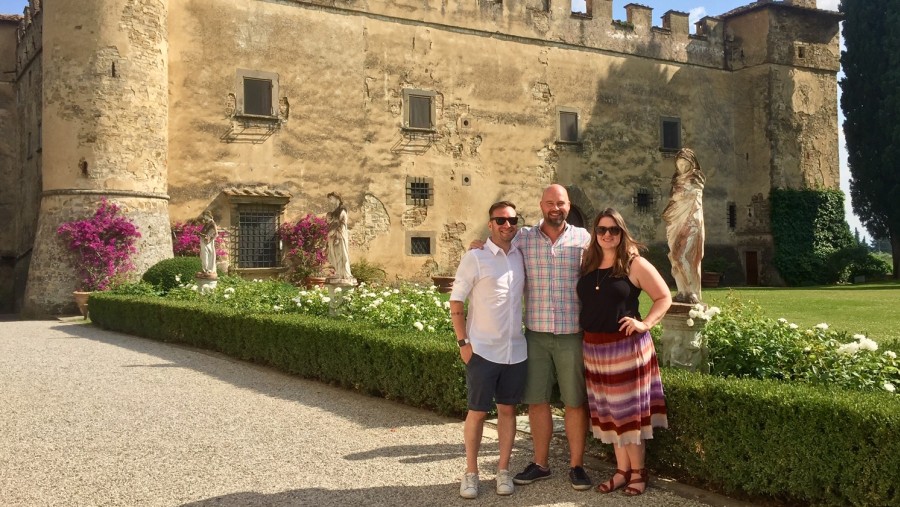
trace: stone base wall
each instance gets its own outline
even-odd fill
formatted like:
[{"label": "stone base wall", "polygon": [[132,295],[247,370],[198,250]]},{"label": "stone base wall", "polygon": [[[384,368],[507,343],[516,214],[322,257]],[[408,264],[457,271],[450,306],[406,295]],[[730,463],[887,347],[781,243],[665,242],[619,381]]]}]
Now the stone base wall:
[{"label": "stone base wall", "polygon": [[[84,195],[57,195],[45,196],[42,201],[37,236],[48,240],[36,242],[31,265],[22,314],[24,318],[38,318],[78,313],[72,294],[76,288],[77,275],[73,259],[55,232],[62,222],[83,219],[92,215],[97,208],[98,195],[88,194]],[[168,200],[157,198],[115,196],[108,199],[119,207],[137,227],[142,236],[136,244],[137,253],[134,259],[135,269],[130,278],[138,279],[146,269],[159,261],[173,256],[168,213]]]}]

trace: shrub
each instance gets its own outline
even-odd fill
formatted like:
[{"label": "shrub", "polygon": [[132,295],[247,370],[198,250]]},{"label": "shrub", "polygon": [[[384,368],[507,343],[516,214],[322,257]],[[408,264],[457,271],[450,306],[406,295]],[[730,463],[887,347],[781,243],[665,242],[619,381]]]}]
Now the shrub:
[{"label": "shrub", "polygon": [[[199,257],[200,253],[200,232],[203,227],[202,224],[190,222],[174,222],[171,226],[172,233],[174,237],[173,242],[173,254],[176,256]],[[215,240],[217,258],[226,258],[229,254],[225,248],[226,244],[227,231],[220,230]]]},{"label": "shrub", "polygon": [[138,282],[120,284],[111,288],[109,292],[118,295],[143,296],[157,296],[162,294],[154,285],[142,280]]},{"label": "shrub", "polygon": [[326,220],[312,214],[308,214],[295,223],[284,223],[278,229],[277,234],[283,245],[284,251],[284,264],[287,269],[284,276],[288,281],[295,284],[301,282],[307,277],[319,275],[327,259],[326,247],[328,228]]},{"label": "shrub", "polygon": [[182,284],[186,284],[193,281],[195,274],[201,270],[201,262],[199,257],[175,257],[170,259],[165,259],[150,267],[143,275],[142,280],[150,284],[163,293],[167,293]]},{"label": "shrub", "polygon": [[710,372],[715,375],[744,378],[769,379],[825,385],[834,385],[852,389],[895,392],[900,386],[900,364],[894,351],[880,349],[877,343],[862,335],[832,330],[824,323],[805,330],[783,319],[764,318],[757,306],[742,303],[730,295],[725,310],[706,325],[703,333],[709,345]]},{"label": "shrub", "polygon": [[358,282],[367,284],[382,283],[386,280],[386,271],[381,264],[376,263],[372,263],[364,259],[360,259],[359,261],[351,264],[351,272]]},{"label": "shrub", "polygon": [[76,289],[82,291],[106,290],[114,280],[135,268],[130,258],[136,251],[134,244],[141,235],[135,225],[126,217],[121,215],[119,207],[103,198],[99,207],[91,218],[62,223],[57,230],[58,236],[62,238],[69,252],[73,255],[76,268],[80,274]]}]

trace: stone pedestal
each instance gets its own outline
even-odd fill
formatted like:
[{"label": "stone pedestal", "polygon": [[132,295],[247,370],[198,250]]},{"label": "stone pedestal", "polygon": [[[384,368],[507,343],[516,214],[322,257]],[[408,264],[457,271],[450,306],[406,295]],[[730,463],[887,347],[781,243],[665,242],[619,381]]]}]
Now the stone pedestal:
[{"label": "stone pedestal", "polygon": [[660,341],[659,361],[661,366],[672,366],[693,371],[709,373],[707,342],[702,334],[705,324],[704,320],[697,318],[693,319],[693,326],[688,326],[689,312],[695,305],[681,303],[673,303],[666,315],[662,318],[663,332]]},{"label": "stone pedestal", "polygon": [[[343,278],[336,278],[330,277],[326,279],[325,285],[328,289],[330,298],[329,309],[329,314],[333,316],[336,315],[338,307],[341,305],[343,297],[342,295],[344,290],[355,287],[358,283],[355,278],[351,278],[347,279]],[[340,287],[340,291],[336,290]]]},{"label": "stone pedestal", "polygon": [[195,283],[198,287],[199,292],[203,294],[214,291],[217,286],[217,278],[203,277],[196,276],[195,279]]}]

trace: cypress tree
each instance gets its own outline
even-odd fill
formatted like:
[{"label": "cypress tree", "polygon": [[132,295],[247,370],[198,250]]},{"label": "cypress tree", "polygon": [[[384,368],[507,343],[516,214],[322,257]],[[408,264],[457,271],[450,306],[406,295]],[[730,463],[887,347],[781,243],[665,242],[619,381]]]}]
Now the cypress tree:
[{"label": "cypress tree", "polygon": [[842,94],[841,105],[845,115],[844,130],[851,176],[850,187],[853,209],[873,238],[889,237],[893,258],[893,277],[900,280],[900,166],[900,0],[841,0],[840,10],[844,15],[843,37],[847,49],[842,52],[841,61],[845,76],[841,81]]}]

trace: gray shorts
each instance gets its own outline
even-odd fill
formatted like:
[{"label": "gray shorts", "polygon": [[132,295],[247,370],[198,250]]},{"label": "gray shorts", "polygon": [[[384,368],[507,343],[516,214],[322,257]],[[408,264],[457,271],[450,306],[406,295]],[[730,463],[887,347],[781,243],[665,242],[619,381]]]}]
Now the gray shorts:
[{"label": "gray shorts", "polygon": [[568,407],[582,407],[587,401],[583,356],[583,342],[582,333],[570,334],[557,334],[537,332],[526,329],[525,333],[528,347],[528,373],[523,402],[529,404],[550,403],[554,385],[558,383],[561,401]]},{"label": "gray shorts", "polygon": [[497,404],[508,405],[515,405],[521,402],[527,373],[527,360],[514,364],[501,364],[492,362],[474,353],[466,366],[467,398],[469,410],[484,412],[489,412],[495,407],[494,400]]}]

